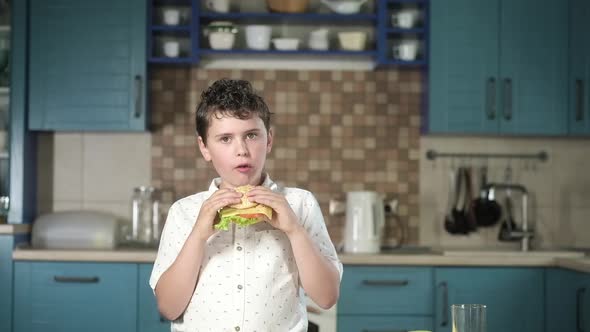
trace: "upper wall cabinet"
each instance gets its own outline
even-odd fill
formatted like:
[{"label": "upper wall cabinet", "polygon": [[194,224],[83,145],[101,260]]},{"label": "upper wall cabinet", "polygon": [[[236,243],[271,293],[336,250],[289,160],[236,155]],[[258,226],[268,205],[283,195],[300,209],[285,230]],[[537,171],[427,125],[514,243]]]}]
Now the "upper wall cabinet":
[{"label": "upper wall cabinet", "polygon": [[126,1],[112,0],[31,0],[30,4],[29,109],[29,130],[46,130],[133,131],[146,129],[146,20],[147,12],[145,0],[130,0]]},{"label": "upper wall cabinet", "polygon": [[590,30],[590,2],[586,0],[572,0],[570,12],[570,62],[569,85],[570,90],[569,97],[569,112],[568,116],[570,128],[570,134],[575,135],[590,135],[590,38],[587,37]]},{"label": "upper wall cabinet", "polygon": [[173,2],[165,0],[150,0],[149,17],[150,22],[149,59],[150,63],[195,63],[209,60],[228,59],[232,60],[282,58],[289,57],[312,56],[321,58],[346,59],[371,58],[379,65],[412,66],[422,66],[426,64],[426,26],[429,0],[356,0],[345,3],[338,0],[287,1],[277,0],[237,1],[218,1],[178,0]]},{"label": "upper wall cabinet", "polygon": [[500,134],[531,135],[565,135],[567,131],[567,121],[564,115],[567,106],[568,2],[551,0],[441,0],[432,2],[430,20],[431,32],[428,132],[435,133]]}]

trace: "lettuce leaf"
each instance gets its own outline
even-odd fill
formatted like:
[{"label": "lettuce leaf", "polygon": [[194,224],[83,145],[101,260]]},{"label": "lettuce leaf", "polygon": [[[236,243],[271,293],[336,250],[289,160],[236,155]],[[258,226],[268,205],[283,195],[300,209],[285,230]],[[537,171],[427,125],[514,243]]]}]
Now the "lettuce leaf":
[{"label": "lettuce leaf", "polygon": [[219,230],[223,230],[225,231],[229,229],[229,226],[231,222],[233,222],[238,225],[242,226],[246,226],[254,224],[258,222],[260,220],[257,218],[245,218],[237,215],[233,215],[233,216],[222,217],[219,223],[214,226],[214,228]]}]

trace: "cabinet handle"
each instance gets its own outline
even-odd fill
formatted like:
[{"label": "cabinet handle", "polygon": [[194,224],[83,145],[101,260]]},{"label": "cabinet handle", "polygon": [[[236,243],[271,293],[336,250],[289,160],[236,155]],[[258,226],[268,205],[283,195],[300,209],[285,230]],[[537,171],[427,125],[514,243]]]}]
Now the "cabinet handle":
[{"label": "cabinet handle", "polygon": [[512,106],[513,102],[512,89],[512,80],[509,78],[505,78],[504,81],[504,110],[503,112],[505,120],[510,121],[512,118]]},{"label": "cabinet handle", "polygon": [[66,283],[98,283],[100,280],[100,278],[95,276],[93,277],[79,277],[59,276],[54,276],[54,280],[55,282]]},{"label": "cabinet handle", "polygon": [[362,283],[363,285],[372,286],[406,286],[410,283],[409,282],[408,280],[363,280]]},{"label": "cabinet handle", "polygon": [[136,75],[134,79],[135,90],[134,97],[135,95],[134,106],[134,116],[135,118],[139,118],[141,117],[142,95],[142,87],[143,83],[142,78],[140,75]]},{"label": "cabinet handle", "polygon": [[443,289],[442,298],[442,318],[441,327],[445,327],[447,326],[449,321],[448,314],[448,287],[446,282],[440,282],[439,287]]},{"label": "cabinet handle", "polygon": [[576,79],[576,85],[575,89],[576,97],[576,113],[575,118],[576,122],[583,121],[584,119],[584,86],[583,80],[579,79]]},{"label": "cabinet handle", "polygon": [[583,287],[578,289],[576,293],[576,331],[579,332],[584,332],[583,324],[582,320],[583,314],[582,315],[583,309],[583,299],[586,289],[587,288]]},{"label": "cabinet handle", "polygon": [[496,115],[496,81],[494,77],[490,77],[487,81],[486,94],[486,114],[488,119],[491,120],[495,119]]}]

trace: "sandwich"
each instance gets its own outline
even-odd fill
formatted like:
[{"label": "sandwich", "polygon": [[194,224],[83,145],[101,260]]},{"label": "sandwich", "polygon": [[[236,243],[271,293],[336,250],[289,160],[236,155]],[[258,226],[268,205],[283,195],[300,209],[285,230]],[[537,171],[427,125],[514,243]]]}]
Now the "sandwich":
[{"label": "sandwich", "polygon": [[245,186],[236,187],[235,190],[243,194],[240,203],[228,206],[223,208],[218,212],[220,220],[214,227],[219,230],[228,230],[231,222],[241,226],[248,226],[263,221],[269,221],[272,217],[272,209],[265,205],[252,202],[244,195],[253,188],[253,186],[247,185]]}]

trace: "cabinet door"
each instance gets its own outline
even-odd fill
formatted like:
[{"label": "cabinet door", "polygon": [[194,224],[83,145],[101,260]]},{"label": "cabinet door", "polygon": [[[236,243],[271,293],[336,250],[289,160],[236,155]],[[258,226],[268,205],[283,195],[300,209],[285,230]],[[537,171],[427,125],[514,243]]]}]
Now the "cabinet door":
[{"label": "cabinet door", "polygon": [[584,315],[584,311],[589,304],[585,303],[584,298],[590,291],[586,286],[585,274],[577,272],[560,269],[548,269],[546,275],[546,294],[547,298],[546,305],[546,327],[545,331],[549,332],[554,331],[572,332],[587,331],[583,329],[584,325],[590,326],[587,321],[590,316],[590,311]]},{"label": "cabinet door", "polygon": [[409,267],[405,268],[386,266],[352,266],[346,265],[341,286],[341,294],[338,304],[338,314],[347,315],[432,315],[432,298],[433,291],[432,287],[433,275],[431,268],[415,268]]},{"label": "cabinet door", "polygon": [[568,7],[568,1],[542,0],[502,0],[500,24],[500,75],[499,90],[501,97],[501,133],[526,135],[565,135],[567,131],[566,105],[567,101]]},{"label": "cabinet door", "polygon": [[102,332],[106,331],[117,332],[137,331],[137,264],[64,263],[44,262],[16,262],[14,269],[15,280],[14,285],[14,332],[43,332],[48,331],[71,332]]},{"label": "cabinet door", "polygon": [[542,269],[526,268],[436,268],[435,275],[437,290],[436,294],[435,329],[439,332],[450,332],[452,320],[450,306],[454,304],[487,304],[487,331],[516,332],[535,332],[542,331],[544,326],[544,277]]},{"label": "cabinet door", "polygon": [[422,330],[431,331],[433,326],[432,317],[430,316],[398,316],[386,315],[382,316],[370,315],[338,315],[338,332],[384,332],[388,331],[395,332]]},{"label": "cabinet door", "polygon": [[430,31],[429,106],[428,123],[430,133],[498,133],[498,82],[499,0],[447,0],[445,1],[430,1]]},{"label": "cabinet door", "polygon": [[590,135],[590,40],[588,37],[588,31],[590,31],[590,2],[586,0],[571,0],[570,19],[570,53],[569,94],[569,132],[573,135]]},{"label": "cabinet door", "polygon": [[117,0],[31,0],[30,13],[29,128],[33,130],[69,130],[122,131],[145,130],[146,126],[145,101],[146,45],[146,0],[121,1]]},{"label": "cabinet door", "polygon": [[151,288],[148,283],[153,266],[152,264],[141,264],[139,267],[139,282],[138,286],[139,292],[139,318],[138,316],[139,331],[144,332],[161,332],[170,331],[170,322],[162,317],[159,313],[155,297]]},{"label": "cabinet door", "polygon": [[[12,273],[12,260],[13,242],[12,235],[0,235],[0,294],[11,294],[13,282]],[[12,327],[12,296],[0,296],[0,331],[11,331]]]}]

